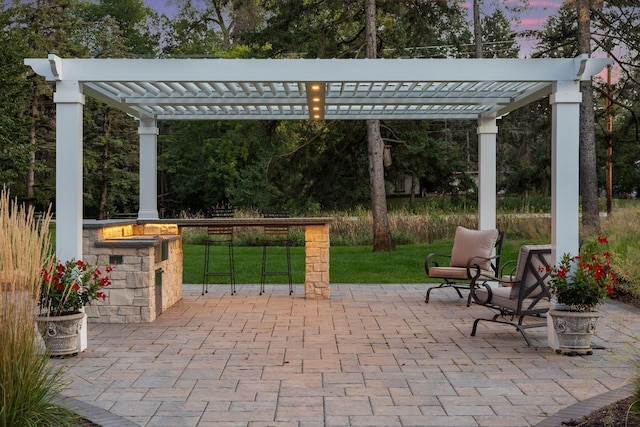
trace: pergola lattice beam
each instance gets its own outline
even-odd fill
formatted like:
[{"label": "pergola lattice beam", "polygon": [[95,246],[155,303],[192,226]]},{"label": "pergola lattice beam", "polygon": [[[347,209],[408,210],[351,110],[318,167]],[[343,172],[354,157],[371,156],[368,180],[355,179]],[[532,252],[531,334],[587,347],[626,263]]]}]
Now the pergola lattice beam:
[{"label": "pergola lattice beam", "polygon": [[[331,120],[354,119],[378,119],[395,120],[418,119],[476,119],[480,117],[498,117],[550,93],[553,82],[562,80],[575,81],[588,78],[595,69],[604,66],[599,61],[582,57],[568,59],[408,59],[388,60],[286,59],[282,60],[242,59],[63,59],[51,55],[46,59],[28,59],[24,62],[49,80],[81,81],[84,93],[136,117],[147,117],[162,120],[208,119],[257,120],[294,120],[320,118]],[[312,84],[322,87],[321,98],[306,92]]]}]

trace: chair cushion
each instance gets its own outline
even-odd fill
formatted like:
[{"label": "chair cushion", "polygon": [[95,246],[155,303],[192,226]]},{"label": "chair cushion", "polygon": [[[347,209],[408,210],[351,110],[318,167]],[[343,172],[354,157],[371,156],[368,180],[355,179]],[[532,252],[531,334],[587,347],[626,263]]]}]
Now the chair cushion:
[{"label": "chair cushion", "polygon": [[[551,245],[523,245],[520,249],[516,272],[513,285],[511,288],[510,298],[518,300],[521,285],[525,287],[525,291],[530,288],[538,286],[538,278],[540,267],[544,268],[543,264],[538,257],[533,257],[531,260],[532,267],[528,269],[526,267],[527,258],[531,250],[551,250]],[[542,287],[537,291],[535,291],[528,295],[528,297],[533,298],[539,295],[542,290]],[[549,254],[545,254],[544,257],[548,263],[550,260],[550,251]]]},{"label": "chair cushion", "polygon": [[[450,279],[469,280],[472,278],[467,275],[467,267],[430,267],[428,273],[429,277],[436,278]],[[481,270],[481,275],[486,276],[493,277],[493,271],[489,270]],[[475,270],[472,270],[471,273],[475,275]]]},{"label": "chair cushion", "polygon": [[[511,288],[507,287],[492,287],[492,294],[491,301],[485,301],[488,299],[487,290],[485,287],[480,287],[475,290],[475,292],[478,298],[481,301],[505,308],[515,313],[518,312],[518,300],[511,297]],[[523,301],[520,313],[532,310],[543,312],[549,309],[550,303],[548,299],[544,298],[536,303],[535,298],[528,298]],[[535,304],[533,308],[531,304]]]},{"label": "chair cushion", "polygon": [[[476,256],[486,258],[491,258],[499,233],[497,229],[483,230],[471,230],[458,225],[455,235],[450,264],[451,267],[466,267],[470,258]],[[490,259],[480,260],[472,262],[477,265],[483,270],[490,270],[491,266]]]}]

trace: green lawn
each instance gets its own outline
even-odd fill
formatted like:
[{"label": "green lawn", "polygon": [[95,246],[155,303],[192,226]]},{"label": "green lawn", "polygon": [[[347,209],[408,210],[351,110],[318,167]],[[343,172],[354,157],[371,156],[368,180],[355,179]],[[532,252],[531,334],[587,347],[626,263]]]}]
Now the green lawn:
[{"label": "green lawn", "polygon": [[[431,244],[403,245],[397,246],[396,251],[374,253],[371,246],[336,246],[330,248],[330,283],[423,283],[427,280],[424,271],[424,261],[427,254],[431,252],[449,254],[452,246],[452,241],[439,241]],[[234,253],[237,284],[251,284],[260,283],[262,254],[262,247],[251,247],[235,246]],[[202,283],[202,278],[204,255],[204,246],[196,245],[183,245],[184,263],[183,283]],[[291,249],[293,276],[294,283],[304,283],[304,247],[295,247]],[[503,249],[503,260],[512,260],[516,258],[519,245],[525,243],[506,240]],[[226,264],[227,260],[226,247],[214,247],[215,255]],[[286,283],[286,278],[270,277],[268,283]],[[284,260],[284,251],[282,250],[273,260],[277,258]],[[222,283],[228,283],[228,278],[217,278]],[[282,271],[282,267],[273,264],[274,268]]]}]

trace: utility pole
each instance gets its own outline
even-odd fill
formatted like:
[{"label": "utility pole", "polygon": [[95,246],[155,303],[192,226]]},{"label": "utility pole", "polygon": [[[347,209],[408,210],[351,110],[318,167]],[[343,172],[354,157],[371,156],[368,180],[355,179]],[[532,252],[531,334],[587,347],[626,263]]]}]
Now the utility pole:
[{"label": "utility pole", "polygon": [[611,109],[611,65],[607,65],[607,89],[608,93],[606,99],[606,107],[608,112],[606,130],[607,128],[607,146],[606,169],[606,194],[607,214],[610,215],[612,210],[612,164],[613,132],[613,121]]}]

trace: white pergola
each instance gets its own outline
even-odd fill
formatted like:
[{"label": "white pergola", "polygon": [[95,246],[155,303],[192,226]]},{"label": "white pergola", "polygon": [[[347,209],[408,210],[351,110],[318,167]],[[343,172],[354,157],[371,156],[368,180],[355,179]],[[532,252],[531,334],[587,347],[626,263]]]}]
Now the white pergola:
[{"label": "white pergola", "polygon": [[57,234],[57,254],[61,259],[82,258],[83,108],[86,94],[129,114],[139,121],[140,149],[140,219],[157,219],[156,151],[159,120],[354,120],[375,119],[388,120],[477,119],[479,140],[479,229],[496,228],[496,150],[497,118],[547,95],[552,107],[552,257],[556,260],[565,252],[577,253],[579,220],[578,173],[580,82],[600,72],[611,61],[583,56],[569,59],[65,59],[51,54],[46,58],[29,58],[24,61],[38,74],[55,83],[56,125],[56,218]]}]

